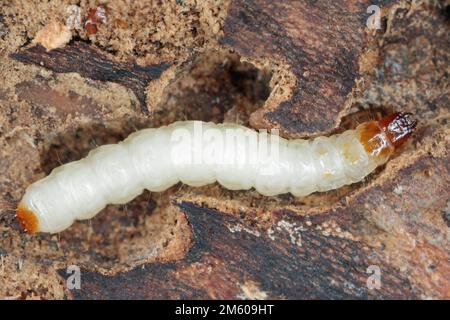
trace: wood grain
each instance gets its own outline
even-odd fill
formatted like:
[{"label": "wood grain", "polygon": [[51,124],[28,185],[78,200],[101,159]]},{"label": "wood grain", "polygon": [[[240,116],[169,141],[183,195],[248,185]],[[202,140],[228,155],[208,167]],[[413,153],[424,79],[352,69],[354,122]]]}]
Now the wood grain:
[{"label": "wood grain", "polygon": [[48,51],[43,47],[39,45],[12,54],[11,57],[16,60],[24,63],[35,64],[58,73],[65,73],[74,72],[79,74],[84,77],[94,80],[115,82],[124,86],[133,91],[140,104],[141,110],[145,115],[150,114],[146,105],[146,100],[145,91],[150,81],[154,80],[160,76],[162,72],[168,68],[169,64],[165,63],[149,66],[140,66],[134,62],[126,63],[118,62],[108,58],[105,54],[91,46],[83,42],[76,42],[59,49]]}]

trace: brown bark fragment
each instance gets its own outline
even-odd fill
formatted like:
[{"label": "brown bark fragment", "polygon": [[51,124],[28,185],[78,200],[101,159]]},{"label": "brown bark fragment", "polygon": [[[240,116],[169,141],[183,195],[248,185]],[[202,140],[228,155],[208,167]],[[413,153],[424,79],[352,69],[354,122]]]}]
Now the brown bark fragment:
[{"label": "brown bark fragment", "polygon": [[[283,298],[402,298],[413,297],[409,289],[409,282],[399,273],[386,266],[386,276],[384,289],[371,293],[366,286],[368,258],[369,252],[357,242],[337,237],[322,237],[312,227],[301,231],[301,244],[292,241],[292,234],[282,228],[274,229],[273,234],[254,226],[243,224],[241,220],[228,214],[200,207],[191,203],[183,202],[178,205],[186,214],[192,228],[194,238],[192,246],[182,261],[175,263],[149,265],[144,269],[139,268],[127,273],[108,277],[88,272],[83,273],[86,284],[80,291],[74,292],[74,298],[175,298],[207,298],[234,299],[244,294],[242,287],[251,280],[265,297],[274,299]],[[274,218],[278,225],[299,223],[304,219],[286,212],[277,212]]]},{"label": "brown bark fragment", "polygon": [[39,65],[57,73],[63,73],[74,72],[78,73],[83,77],[89,78],[94,80],[115,82],[128,88],[134,92],[144,114],[149,114],[146,104],[145,90],[151,80],[159,77],[163,71],[170,66],[166,63],[143,67],[133,62],[125,63],[117,62],[112,60],[95,48],[82,42],[78,42],[55,50],[47,51],[41,46],[36,46],[11,54],[12,58],[21,62]]},{"label": "brown bark fragment", "polygon": [[44,107],[47,109],[52,108],[56,110],[56,114],[62,117],[79,114],[88,116],[92,119],[98,118],[98,114],[96,111],[101,108],[93,101],[89,97],[81,96],[74,92],[70,92],[66,95],[51,88],[47,80],[38,77],[37,79],[22,82],[16,85],[15,89],[18,96],[19,100],[24,100]]},{"label": "brown bark fragment", "polygon": [[276,91],[263,109],[254,114],[254,125],[267,128],[278,127],[290,136],[302,136],[329,132],[337,127],[350,106],[351,94],[359,77],[359,62],[365,53],[368,43],[366,21],[370,15],[366,11],[373,2],[364,0],[354,1],[281,1],[259,0],[253,1],[237,0],[232,2],[229,13],[225,21],[223,43],[235,48],[240,54],[251,60],[268,60],[270,64],[287,64],[290,72],[295,75],[295,84],[290,80],[277,84],[285,89],[293,87],[290,93]]}]

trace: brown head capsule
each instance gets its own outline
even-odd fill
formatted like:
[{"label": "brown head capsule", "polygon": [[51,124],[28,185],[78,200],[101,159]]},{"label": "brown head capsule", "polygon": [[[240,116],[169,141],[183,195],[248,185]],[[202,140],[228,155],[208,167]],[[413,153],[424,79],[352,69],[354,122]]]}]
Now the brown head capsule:
[{"label": "brown head capsule", "polygon": [[371,121],[360,125],[357,129],[360,133],[360,140],[369,154],[375,157],[379,157],[383,158],[388,156],[394,152],[395,148],[403,144],[413,132],[417,124],[417,122],[411,113],[399,112],[383,118],[378,121]]},{"label": "brown head capsule", "polygon": [[379,125],[386,135],[388,139],[394,147],[398,147],[404,143],[411,135],[416,127],[417,122],[411,113],[400,112],[384,118],[378,121]]}]

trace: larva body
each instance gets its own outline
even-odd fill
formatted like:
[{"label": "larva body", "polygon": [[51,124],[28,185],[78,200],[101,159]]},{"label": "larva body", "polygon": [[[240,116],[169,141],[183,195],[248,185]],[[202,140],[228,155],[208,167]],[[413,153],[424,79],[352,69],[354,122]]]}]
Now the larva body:
[{"label": "larva body", "polygon": [[132,134],[121,143],[101,146],[91,151],[87,157],[61,166],[53,170],[50,175],[30,185],[18,207],[17,216],[23,227],[29,232],[59,232],[70,226],[75,220],[90,219],[108,204],[125,204],[147,189],[154,192],[162,191],[179,182],[192,186],[200,186],[216,182],[229,189],[234,190],[255,188],[259,193],[269,196],[289,192],[296,196],[304,196],[317,191],[326,191],[359,181],[386,161],[395,148],[411,133],[415,125],[408,114],[397,114],[389,118],[365,123],[352,130],[328,137],[319,137],[310,141],[298,139],[288,140],[233,124],[219,124],[185,121],[154,129],[145,129]]}]

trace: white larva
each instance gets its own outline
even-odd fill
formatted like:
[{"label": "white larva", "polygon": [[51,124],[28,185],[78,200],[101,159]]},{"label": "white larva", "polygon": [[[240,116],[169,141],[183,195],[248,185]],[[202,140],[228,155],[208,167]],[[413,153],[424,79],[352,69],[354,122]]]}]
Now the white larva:
[{"label": "white larva", "polygon": [[17,216],[23,227],[29,232],[59,232],[69,227],[74,221],[92,218],[108,204],[125,204],[147,189],[154,192],[162,191],[180,182],[193,186],[207,185],[216,181],[226,188],[234,190],[255,188],[259,193],[269,196],[289,192],[296,196],[304,196],[317,191],[326,191],[359,181],[381,164],[385,163],[394,149],[410,135],[415,125],[409,114],[400,113],[380,120],[365,123],[352,130],[328,137],[319,137],[311,141],[298,139],[288,140],[256,131],[234,124],[216,124],[197,121],[183,121],[155,129],[145,129],[132,134],[121,143],[101,146],[91,151],[87,157],[61,166],[53,170],[51,174],[29,186],[17,209]]}]

